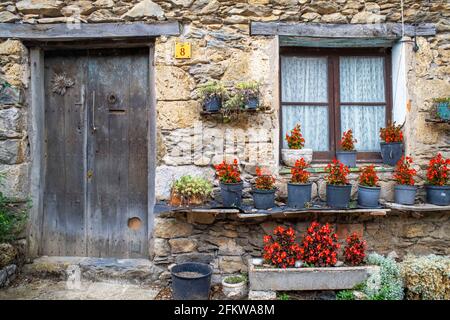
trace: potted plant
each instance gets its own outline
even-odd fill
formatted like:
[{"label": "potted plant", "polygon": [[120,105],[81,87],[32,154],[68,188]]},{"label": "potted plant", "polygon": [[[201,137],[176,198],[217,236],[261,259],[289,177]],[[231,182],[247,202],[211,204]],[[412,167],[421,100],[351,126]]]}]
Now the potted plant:
[{"label": "potted plant", "polygon": [[224,160],[223,162],[219,164],[214,166],[216,171],[217,176],[219,177],[221,194],[222,198],[223,206],[228,207],[240,207],[242,198],[242,194],[243,184],[242,180],[240,176],[240,172],[238,164],[237,159],[234,159],[233,163],[228,163]]},{"label": "potted plant", "polygon": [[435,103],[436,113],[439,118],[445,120],[450,120],[450,97],[446,97],[448,98],[439,98],[433,99],[434,103]]},{"label": "potted plant", "polygon": [[171,271],[173,299],[176,300],[208,300],[211,286],[212,268],[206,264],[195,262],[187,262],[174,265],[170,270]]},{"label": "potted plant", "polygon": [[337,156],[337,159],[343,163],[345,165],[349,167],[356,167],[356,164],[357,152],[354,145],[357,141],[357,140],[353,138],[353,134],[351,129],[347,130],[349,131],[344,132],[340,142],[342,151],[338,151],[336,152]]},{"label": "potted plant", "polygon": [[406,156],[402,156],[398,162],[396,168],[395,167],[394,179],[397,183],[394,188],[394,196],[395,202],[399,204],[414,205],[417,188],[414,184],[415,184],[414,176],[416,175],[416,170],[411,167],[413,161],[411,157]]},{"label": "potted plant", "polygon": [[224,295],[228,298],[239,299],[241,299],[245,297],[247,292],[247,277],[244,275],[230,275],[232,276],[227,276],[223,278],[222,283],[222,291]]},{"label": "potted plant", "polygon": [[202,96],[204,110],[208,112],[218,112],[222,106],[222,100],[224,95],[226,91],[223,85],[217,82],[209,82],[199,88],[200,95]]},{"label": "potted plant", "polygon": [[231,120],[236,119],[240,112],[244,107],[245,105],[244,96],[239,93],[240,92],[237,92],[230,94],[227,99],[224,103],[222,108],[221,111],[223,118],[223,122],[226,123],[230,122]]},{"label": "potted plant", "polygon": [[294,167],[291,168],[291,181],[287,183],[288,199],[288,207],[295,208],[305,208],[306,204],[311,201],[311,197],[312,183],[308,183],[310,173],[306,170],[309,166],[303,158],[299,158],[295,163]]},{"label": "potted plant", "polygon": [[383,142],[380,142],[381,154],[384,164],[387,164],[391,166],[395,166],[400,159],[402,155],[403,151],[403,135],[400,125],[396,126],[395,121],[393,124],[389,124],[386,128],[380,128],[380,137]]},{"label": "potted plant", "polygon": [[301,133],[301,129],[300,124],[296,124],[296,125],[290,132],[290,134],[287,133],[285,138],[287,142],[289,149],[282,149],[281,151],[282,155],[282,159],[285,164],[286,165],[291,167],[295,165],[296,160],[300,158],[304,158],[306,162],[311,162],[313,153],[312,149],[308,149],[304,148],[305,140]]},{"label": "potted plant", "polygon": [[255,186],[252,193],[253,193],[254,205],[256,209],[263,209],[263,210],[275,207],[274,199],[275,201],[275,193],[276,189],[274,185],[275,179],[270,173],[258,167],[257,166],[256,171],[257,177],[255,181]]},{"label": "potted plant", "polygon": [[374,208],[379,206],[379,201],[381,188],[377,184],[379,179],[375,170],[374,165],[370,165],[361,168],[361,172],[359,177],[358,196],[358,205],[365,208]]},{"label": "potted plant", "polygon": [[245,109],[254,110],[256,110],[259,106],[260,84],[259,82],[255,81],[252,81],[248,82],[241,82],[236,85],[236,88],[239,93],[243,98],[244,105]]},{"label": "potted plant", "polygon": [[349,173],[348,167],[346,166],[337,159],[333,159],[332,163],[328,164],[325,170],[328,174],[325,178],[327,183],[326,187],[326,191],[327,205],[333,208],[347,208],[349,204],[350,200],[352,186],[349,183],[347,177]]},{"label": "potted plant", "polygon": [[170,204],[173,206],[190,205],[200,205],[204,203],[211,195],[212,191],[212,184],[207,180],[201,177],[193,177],[189,175],[186,175],[176,180],[172,183]]},{"label": "potted plant", "polygon": [[444,206],[446,205],[450,205],[450,159],[444,159],[439,152],[436,157],[432,158],[429,163],[427,170],[427,183],[425,187],[426,189],[426,196],[427,202],[432,204]]}]

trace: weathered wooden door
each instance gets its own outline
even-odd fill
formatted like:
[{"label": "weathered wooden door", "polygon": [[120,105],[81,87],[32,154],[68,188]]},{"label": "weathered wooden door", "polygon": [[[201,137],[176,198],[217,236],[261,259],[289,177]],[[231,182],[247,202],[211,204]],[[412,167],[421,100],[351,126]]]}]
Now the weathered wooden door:
[{"label": "weathered wooden door", "polygon": [[148,203],[147,157],[148,153],[148,77],[149,73],[148,49],[110,49],[106,50],[81,50],[48,52],[45,57],[45,107],[46,167],[41,254],[52,255],[107,257],[148,257],[147,225]]}]

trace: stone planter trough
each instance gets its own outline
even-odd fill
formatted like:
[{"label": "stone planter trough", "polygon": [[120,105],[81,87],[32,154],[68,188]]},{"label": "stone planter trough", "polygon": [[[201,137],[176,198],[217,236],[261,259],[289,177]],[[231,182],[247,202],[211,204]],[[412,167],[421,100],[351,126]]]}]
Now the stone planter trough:
[{"label": "stone planter trough", "polygon": [[251,260],[249,260],[249,282],[250,290],[257,291],[295,291],[318,290],[336,290],[351,289],[366,280],[372,273],[379,272],[379,266],[339,267],[302,268],[289,268],[285,269],[273,268],[263,268],[253,265]]}]

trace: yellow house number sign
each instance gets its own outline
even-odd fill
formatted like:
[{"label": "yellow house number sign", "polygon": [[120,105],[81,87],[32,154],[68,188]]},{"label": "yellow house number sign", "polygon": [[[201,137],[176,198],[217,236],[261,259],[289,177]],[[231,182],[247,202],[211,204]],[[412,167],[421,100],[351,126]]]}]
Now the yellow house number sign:
[{"label": "yellow house number sign", "polygon": [[181,42],[177,42],[175,45],[175,58],[178,59],[187,59],[191,58],[191,43],[186,42],[182,43]]}]

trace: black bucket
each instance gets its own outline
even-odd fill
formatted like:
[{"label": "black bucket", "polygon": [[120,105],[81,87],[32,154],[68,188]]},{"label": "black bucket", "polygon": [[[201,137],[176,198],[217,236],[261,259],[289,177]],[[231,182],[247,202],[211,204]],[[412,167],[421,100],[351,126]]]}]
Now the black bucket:
[{"label": "black bucket", "polygon": [[389,143],[381,142],[380,145],[381,150],[381,154],[383,161],[384,164],[387,164],[391,166],[395,166],[399,160],[400,160],[403,153],[403,143],[399,142],[395,142]]},{"label": "black bucket", "polygon": [[211,284],[212,269],[208,264],[190,262],[174,265],[171,270],[173,298],[175,300],[208,300]]}]

